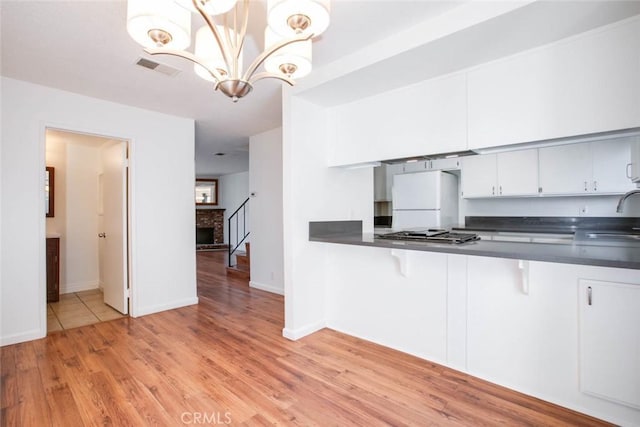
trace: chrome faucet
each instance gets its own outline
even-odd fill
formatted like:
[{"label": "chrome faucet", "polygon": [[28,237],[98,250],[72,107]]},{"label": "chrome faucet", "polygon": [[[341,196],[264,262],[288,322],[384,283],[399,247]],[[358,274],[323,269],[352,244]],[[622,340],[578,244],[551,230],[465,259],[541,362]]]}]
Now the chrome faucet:
[{"label": "chrome faucet", "polygon": [[623,211],[623,207],[626,200],[630,197],[636,194],[640,194],[640,188],[629,191],[620,198],[620,199],[617,206],[616,212],[618,213],[622,213]]}]

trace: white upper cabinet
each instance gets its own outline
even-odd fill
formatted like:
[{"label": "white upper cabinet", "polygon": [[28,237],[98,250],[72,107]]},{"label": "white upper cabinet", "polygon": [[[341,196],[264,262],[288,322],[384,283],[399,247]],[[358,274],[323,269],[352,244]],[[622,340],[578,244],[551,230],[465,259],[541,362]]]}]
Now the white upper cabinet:
[{"label": "white upper cabinet", "polygon": [[341,166],[366,162],[467,150],[467,112],[466,74],[460,73],[426,81],[360,100],[355,102],[334,107],[330,110],[329,127],[329,166]]},{"label": "white upper cabinet", "polygon": [[617,140],[600,141],[591,143],[593,171],[593,179],[591,189],[593,193],[614,194],[623,193],[635,187],[627,175],[628,169],[628,164],[631,163],[631,145],[629,139],[619,139]]},{"label": "white upper cabinet", "polygon": [[540,186],[544,195],[588,194],[590,183],[592,176],[592,159],[591,155],[590,144],[576,144],[542,148],[539,149],[539,172]]},{"label": "white upper cabinet", "polygon": [[492,197],[496,195],[497,177],[497,155],[492,154],[486,155],[469,156],[462,159],[462,196],[465,198],[475,198]]},{"label": "white upper cabinet", "polygon": [[539,148],[539,174],[541,191],[543,195],[609,194],[620,194],[630,190],[633,186],[627,175],[627,166],[630,162],[630,148],[629,139],[615,139],[602,141],[543,148]]},{"label": "white upper cabinet", "polygon": [[468,140],[470,149],[498,146],[629,128],[640,126],[640,19],[636,18],[601,29],[472,69],[468,74]]},{"label": "white upper cabinet", "polygon": [[426,161],[422,160],[424,161],[411,162],[407,162],[403,164],[403,172],[405,173],[418,172],[423,172],[427,170],[428,170],[429,161]]},{"label": "white upper cabinet", "polygon": [[538,195],[538,149],[531,149],[501,153],[497,154],[498,182],[498,195],[503,196],[525,196]]},{"label": "white upper cabinet", "polygon": [[531,149],[503,153],[463,157],[462,173],[462,194],[464,198],[481,198],[499,196],[538,196],[538,149]]}]

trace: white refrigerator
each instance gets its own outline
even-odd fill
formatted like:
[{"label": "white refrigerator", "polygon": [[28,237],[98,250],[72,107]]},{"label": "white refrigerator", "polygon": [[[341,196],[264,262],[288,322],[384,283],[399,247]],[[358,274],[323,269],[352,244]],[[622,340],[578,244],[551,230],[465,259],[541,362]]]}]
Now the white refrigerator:
[{"label": "white refrigerator", "polygon": [[392,199],[392,206],[393,210],[392,223],[393,229],[438,228],[446,228],[458,223],[458,190],[457,177],[449,173],[438,171],[427,171],[418,173],[398,174],[393,176]]}]

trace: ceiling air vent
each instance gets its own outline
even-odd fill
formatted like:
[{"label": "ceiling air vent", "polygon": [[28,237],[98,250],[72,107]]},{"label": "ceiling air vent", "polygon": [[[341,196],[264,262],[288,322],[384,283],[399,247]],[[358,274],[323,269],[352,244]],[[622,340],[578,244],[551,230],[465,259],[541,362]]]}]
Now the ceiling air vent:
[{"label": "ceiling air vent", "polygon": [[173,77],[177,75],[181,71],[177,69],[164,64],[159,63],[143,58],[139,58],[136,65],[155,71],[168,76]]}]

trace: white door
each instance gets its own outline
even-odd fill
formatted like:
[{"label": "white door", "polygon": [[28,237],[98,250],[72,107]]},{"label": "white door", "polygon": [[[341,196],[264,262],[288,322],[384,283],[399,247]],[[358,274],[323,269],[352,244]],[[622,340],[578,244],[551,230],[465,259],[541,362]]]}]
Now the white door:
[{"label": "white door", "polygon": [[121,141],[106,147],[103,151],[103,213],[104,255],[102,269],[104,273],[104,302],[124,314],[128,314],[128,303],[127,290],[128,286],[127,255],[127,200],[126,169],[125,165],[126,159],[126,143]]}]

